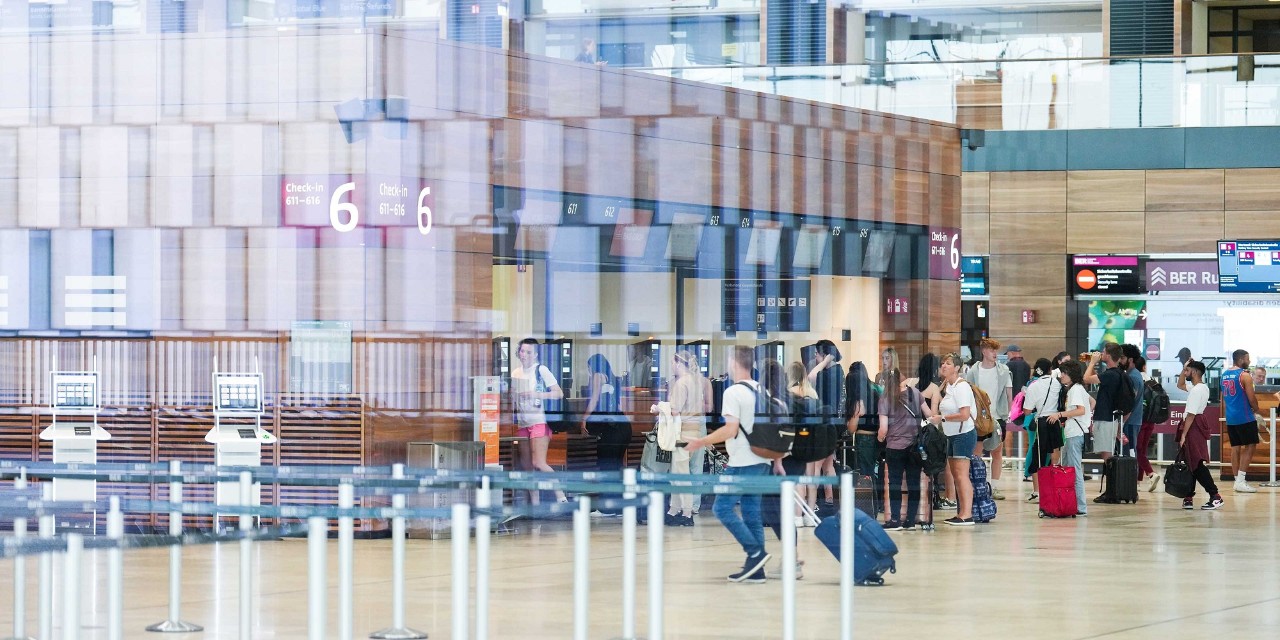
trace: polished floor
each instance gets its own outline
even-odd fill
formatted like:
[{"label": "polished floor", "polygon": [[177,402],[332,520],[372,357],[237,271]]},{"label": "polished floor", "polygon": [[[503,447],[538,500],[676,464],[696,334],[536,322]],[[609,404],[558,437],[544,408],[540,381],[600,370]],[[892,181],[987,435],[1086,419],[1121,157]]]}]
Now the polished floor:
[{"label": "polished floor", "polygon": [[[1225,490],[1227,504],[1218,512],[1182,511],[1177,500],[1159,493],[1144,493],[1138,505],[1093,506],[1087,519],[1040,520],[1034,506],[1020,500],[1031,487],[1007,475],[1001,485],[1007,495],[995,523],[971,528],[893,534],[900,544],[899,569],[882,588],[858,588],[855,593],[856,633],[859,638],[927,637],[1072,639],[1271,638],[1280,636],[1280,547],[1275,490],[1240,497]],[[708,512],[694,528],[667,528],[666,637],[676,639],[781,638],[780,581],[757,586],[729,584],[723,578],[742,560],[736,545]],[[492,638],[571,638],[572,538],[567,522],[523,526],[520,535],[494,538]],[[291,540],[258,544],[253,638],[306,638],[306,542]],[[185,553],[183,618],[206,626],[206,632],[169,638],[237,638],[237,546],[189,548]],[[450,542],[410,540],[407,571],[408,624],[436,638],[450,638]],[[800,556],[807,561],[798,590],[798,638],[829,639],[837,636],[839,591],[837,565],[806,528],[800,531]],[[619,636],[620,522],[597,522],[592,539],[591,639]],[[141,629],[166,617],[167,552],[141,551],[126,556],[125,637],[158,637]],[[390,625],[390,542],[376,539],[356,542],[355,638]],[[105,638],[105,597],[100,590],[85,600],[95,611],[86,617],[82,638]],[[11,562],[0,562],[0,635],[7,635],[11,625]],[[329,637],[336,637],[335,543],[330,543]],[[642,534],[639,576],[640,635],[645,636],[645,542]],[[28,634],[35,633],[34,560],[30,571]],[[99,556],[85,582],[100,585],[106,572]]]}]

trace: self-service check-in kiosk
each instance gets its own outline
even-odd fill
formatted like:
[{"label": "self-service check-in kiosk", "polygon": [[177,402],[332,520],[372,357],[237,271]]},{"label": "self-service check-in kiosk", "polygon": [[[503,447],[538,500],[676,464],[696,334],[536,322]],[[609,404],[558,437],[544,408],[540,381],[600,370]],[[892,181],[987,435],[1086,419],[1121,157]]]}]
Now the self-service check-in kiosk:
[{"label": "self-service check-in kiosk", "polygon": [[[204,439],[216,446],[215,464],[222,466],[257,467],[261,465],[261,450],[263,445],[275,443],[277,438],[261,426],[261,418],[264,411],[263,388],[263,377],[260,372],[248,373],[220,372],[215,369],[213,376],[213,400],[214,426]],[[215,497],[217,505],[239,505],[241,501],[239,484],[235,482],[221,482],[217,484]],[[252,505],[260,505],[260,482],[253,485]]]},{"label": "self-service check-in kiosk", "polygon": [[[97,442],[111,439],[110,434],[98,424],[97,419],[101,407],[99,380],[95,357],[94,371],[51,371],[50,376],[50,406],[53,422],[41,432],[40,438],[52,442],[54,464],[97,464]],[[60,501],[96,501],[96,481],[55,478],[53,482],[53,499]],[[79,421],[59,421],[59,417],[86,416],[91,418],[91,422]]]}]

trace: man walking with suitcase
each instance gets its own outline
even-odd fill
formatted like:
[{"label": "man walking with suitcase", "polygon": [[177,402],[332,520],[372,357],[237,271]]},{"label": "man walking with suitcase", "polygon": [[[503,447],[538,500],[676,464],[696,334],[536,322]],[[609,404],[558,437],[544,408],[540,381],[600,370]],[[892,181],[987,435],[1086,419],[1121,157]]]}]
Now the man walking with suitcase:
[{"label": "man walking with suitcase", "polygon": [[[723,393],[722,414],[726,424],[705,437],[689,440],[685,449],[690,453],[717,443],[725,443],[729,459],[723,474],[743,476],[767,476],[771,467],[770,461],[753,453],[744,433],[751,433],[754,425],[758,394],[766,392],[750,377],[754,366],[754,351],[747,346],[735,346],[728,363],[728,370],[733,383]],[[742,547],[747,556],[741,570],[728,576],[729,582],[750,583],[762,583],[766,581],[765,565],[772,557],[766,552],[760,495],[722,494],[715,499],[714,510],[716,516]],[[734,509],[740,506],[740,516]]]}]

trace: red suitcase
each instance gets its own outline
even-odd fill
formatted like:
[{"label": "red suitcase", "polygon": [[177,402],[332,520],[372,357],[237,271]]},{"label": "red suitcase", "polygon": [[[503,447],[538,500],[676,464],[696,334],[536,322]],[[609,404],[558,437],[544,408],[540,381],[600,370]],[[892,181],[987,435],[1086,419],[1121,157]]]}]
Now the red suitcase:
[{"label": "red suitcase", "polygon": [[1050,517],[1057,518],[1074,517],[1078,514],[1077,507],[1077,498],[1075,489],[1076,471],[1075,467],[1066,467],[1058,465],[1053,465],[1040,468],[1037,472],[1039,487],[1039,517]]}]

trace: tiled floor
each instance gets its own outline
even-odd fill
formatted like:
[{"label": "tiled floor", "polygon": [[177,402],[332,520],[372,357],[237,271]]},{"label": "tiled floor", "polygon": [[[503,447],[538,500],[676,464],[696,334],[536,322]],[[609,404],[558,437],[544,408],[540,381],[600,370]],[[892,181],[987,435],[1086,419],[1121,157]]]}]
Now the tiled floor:
[{"label": "tiled floor", "polygon": [[[1174,498],[1145,492],[1139,505],[1092,506],[1088,519],[1040,520],[1034,506],[1019,500],[1031,486],[1006,477],[999,516],[993,524],[971,528],[894,534],[901,547],[899,570],[883,588],[859,588],[854,595],[858,638],[1162,638],[1272,638],[1280,636],[1280,580],[1276,496],[1267,489],[1251,497],[1226,493],[1227,505],[1217,512],[1182,511]],[[734,585],[723,580],[742,558],[726,531],[706,512],[694,528],[666,528],[665,638],[781,638],[780,584]],[[525,526],[519,536],[493,538],[491,638],[570,638],[572,633],[572,537],[567,522]],[[306,542],[293,540],[258,544],[253,638],[306,638]],[[188,548],[184,564],[184,619],[205,625],[206,632],[169,638],[237,638],[237,548]],[[410,540],[407,568],[408,623],[435,638],[450,638],[450,542]],[[798,638],[829,639],[837,635],[839,586],[836,562],[805,528],[800,531],[800,554],[807,562],[798,591]],[[620,636],[620,522],[597,523],[592,538],[591,639]],[[159,637],[141,629],[166,617],[167,553],[143,550],[126,556],[125,638]],[[390,542],[377,540],[356,542],[355,637],[361,638],[390,624]],[[95,610],[86,618],[83,638],[105,638],[105,597],[100,589],[84,602]],[[11,624],[11,563],[0,563],[0,633],[7,634]],[[638,599],[640,636],[647,636],[646,546],[641,533]],[[330,542],[329,638],[337,638],[336,543]],[[35,561],[29,565],[28,633],[36,635]],[[99,586],[106,578],[100,556],[84,579]]]}]

